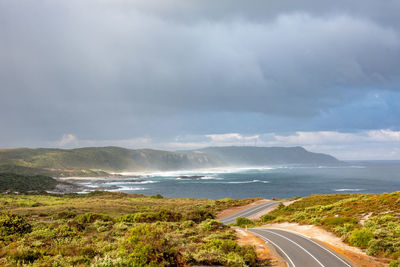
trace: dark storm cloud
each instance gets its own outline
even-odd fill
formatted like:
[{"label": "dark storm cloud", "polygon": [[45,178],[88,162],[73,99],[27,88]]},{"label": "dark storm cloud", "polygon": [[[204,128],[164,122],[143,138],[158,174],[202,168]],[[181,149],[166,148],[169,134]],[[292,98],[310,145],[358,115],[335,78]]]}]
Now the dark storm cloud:
[{"label": "dark storm cloud", "polygon": [[59,139],[63,134],[72,133],[86,139],[119,139],[144,136],[175,136],[179,134],[197,134],[235,132],[251,133],[272,131],[319,130],[344,129],[349,130],[383,128],[398,129],[399,122],[397,118],[385,120],[386,115],[398,112],[398,106],[390,105],[368,124],[353,124],[341,120],[349,115],[357,121],[367,111],[372,112],[373,108],[360,104],[372,92],[391,92],[392,96],[384,101],[397,97],[400,86],[400,9],[398,1],[336,1],[329,3],[318,1],[255,1],[251,3],[239,1],[14,1],[0,1],[0,123],[7,126],[0,134],[3,146],[27,140],[27,144],[38,144],[42,141]]}]

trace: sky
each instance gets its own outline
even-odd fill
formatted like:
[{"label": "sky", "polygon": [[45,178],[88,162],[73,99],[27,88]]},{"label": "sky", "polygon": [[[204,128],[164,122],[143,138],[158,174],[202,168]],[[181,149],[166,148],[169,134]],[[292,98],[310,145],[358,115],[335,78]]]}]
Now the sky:
[{"label": "sky", "polygon": [[66,148],[115,145],[130,148],[150,148],[176,150],[225,145],[280,146],[302,146],[314,152],[328,153],[343,160],[372,159],[400,159],[400,15],[400,0],[379,0],[327,1],[255,0],[250,2],[233,0],[56,0],[0,0],[0,147],[55,147]]}]

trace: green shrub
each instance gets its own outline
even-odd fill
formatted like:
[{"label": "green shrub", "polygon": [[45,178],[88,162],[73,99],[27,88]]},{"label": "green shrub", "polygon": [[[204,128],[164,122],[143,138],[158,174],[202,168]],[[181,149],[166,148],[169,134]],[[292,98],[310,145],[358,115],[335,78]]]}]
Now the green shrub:
[{"label": "green shrub", "polygon": [[394,260],[396,261],[391,261],[389,265],[389,267],[400,267],[400,260]]},{"label": "green shrub", "polygon": [[130,232],[131,232],[128,241],[130,242],[125,247],[129,253],[128,255],[133,265],[137,266],[150,265],[158,266],[159,265],[178,265],[180,254],[165,236],[165,229],[161,226],[147,224],[143,224],[133,227]]},{"label": "green shrub", "polygon": [[83,256],[90,258],[94,258],[98,253],[91,247],[87,246],[79,249],[79,253],[82,257]]},{"label": "green shrub", "polygon": [[226,265],[229,266],[246,266],[246,265],[245,261],[243,257],[237,253],[233,252],[231,252],[225,257]]},{"label": "green shrub", "polygon": [[273,220],[277,217],[276,216],[268,214],[264,215],[260,218],[261,223],[262,222],[268,222]]},{"label": "green shrub", "polygon": [[349,239],[349,243],[353,245],[358,247],[365,248],[367,247],[369,243],[374,237],[373,233],[369,230],[365,228],[361,228],[363,229],[356,229],[351,232]]},{"label": "green shrub", "polygon": [[185,220],[191,220],[197,223],[199,223],[207,219],[215,219],[215,215],[208,210],[203,208],[197,208],[193,211],[191,211],[187,213],[184,217]]},{"label": "green shrub", "polygon": [[241,227],[244,226],[249,226],[254,224],[253,221],[247,218],[243,217],[239,217],[237,218],[236,219],[236,224],[234,224]]},{"label": "green shrub", "polygon": [[15,262],[20,263],[31,263],[35,261],[40,258],[41,258],[42,254],[36,249],[31,248],[27,247],[20,247],[15,250],[9,252],[10,256]]},{"label": "green shrub", "polygon": [[180,213],[175,212],[166,210],[161,210],[157,212],[138,212],[133,214],[129,214],[125,215],[120,218],[120,221],[124,222],[143,223],[150,223],[158,221],[171,222],[177,222],[181,220],[182,218],[182,214]]},{"label": "green shrub", "polygon": [[92,213],[93,212],[89,212],[87,213],[81,214],[76,216],[76,218],[75,218],[77,222],[82,224],[87,223],[92,223],[96,221],[96,220],[107,221],[113,221],[113,220],[109,215]]},{"label": "green shrub", "polygon": [[359,222],[355,219],[350,217],[328,217],[323,219],[322,219],[321,223],[322,225],[331,227],[340,226],[344,225],[345,223],[352,224],[356,224]]},{"label": "green shrub", "polygon": [[68,219],[76,217],[76,213],[68,211],[64,211],[60,212],[55,216],[59,219]]},{"label": "green shrub", "polygon": [[201,225],[202,228],[207,231],[214,231],[219,229],[223,229],[224,227],[224,225],[220,222],[216,220],[212,219],[207,219],[209,220],[204,221]]},{"label": "green shrub", "polygon": [[[224,239],[212,239],[202,246],[203,250],[208,251],[210,256],[206,262],[203,258],[199,263],[208,264],[215,264],[213,265],[222,264],[228,266],[255,266],[257,262],[257,255],[252,247],[242,247],[237,244],[234,240]],[[214,255],[216,254],[220,257]]]},{"label": "green shrub", "polygon": [[31,232],[32,227],[24,218],[17,215],[11,214],[0,214],[0,237],[5,236],[16,234],[20,234],[21,235],[26,233]]},{"label": "green shrub", "polygon": [[368,245],[367,254],[370,255],[375,256],[381,253],[382,252],[389,254],[394,252],[394,247],[393,242],[385,240],[386,239],[371,239]]},{"label": "green shrub", "polygon": [[162,199],[165,197],[161,196],[163,195],[158,194],[150,196],[150,198],[157,199]]}]

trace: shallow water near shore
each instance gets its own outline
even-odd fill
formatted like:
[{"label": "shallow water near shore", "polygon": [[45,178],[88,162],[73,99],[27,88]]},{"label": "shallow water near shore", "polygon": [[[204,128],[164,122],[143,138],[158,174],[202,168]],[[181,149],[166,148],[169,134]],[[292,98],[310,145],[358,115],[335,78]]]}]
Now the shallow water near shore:
[{"label": "shallow water near shore", "polygon": [[83,180],[74,182],[91,188],[85,192],[98,189],[104,189],[115,192],[136,193],[148,195],[160,194],[166,197],[202,198],[217,199],[229,197],[234,198],[250,198],[255,197],[270,198],[274,197],[283,198],[298,196],[305,196],[313,194],[354,193],[378,193],[391,192],[400,190],[400,161],[370,161],[368,162],[348,162],[341,166],[321,166],[289,165],[269,166],[249,168],[224,168],[196,171],[162,172],[140,175],[140,177],[126,175],[125,179],[99,180]]}]

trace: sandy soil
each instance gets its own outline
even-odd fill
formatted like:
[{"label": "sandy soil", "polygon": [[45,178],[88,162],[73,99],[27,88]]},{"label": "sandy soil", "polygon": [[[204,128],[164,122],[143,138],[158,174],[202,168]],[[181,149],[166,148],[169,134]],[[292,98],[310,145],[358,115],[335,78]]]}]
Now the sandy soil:
[{"label": "sandy soil", "polygon": [[274,251],[273,247],[271,250],[266,244],[266,242],[257,236],[253,234],[242,229],[238,228],[235,227],[235,229],[238,239],[237,241],[239,245],[248,245],[255,246],[255,248],[258,258],[264,261],[268,261],[269,263],[268,267],[269,266],[280,267],[285,267],[287,266],[285,262],[283,260],[276,256],[278,254]]},{"label": "sandy soil", "polygon": [[367,255],[360,249],[355,247],[350,246],[341,241],[341,239],[335,235],[323,229],[316,226],[310,225],[300,225],[296,223],[282,223],[278,224],[268,224],[263,227],[280,229],[292,231],[303,235],[323,243],[339,253],[343,255],[349,259],[357,266],[369,266],[373,267],[384,266],[388,266],[388,260],[375,258]]}]

